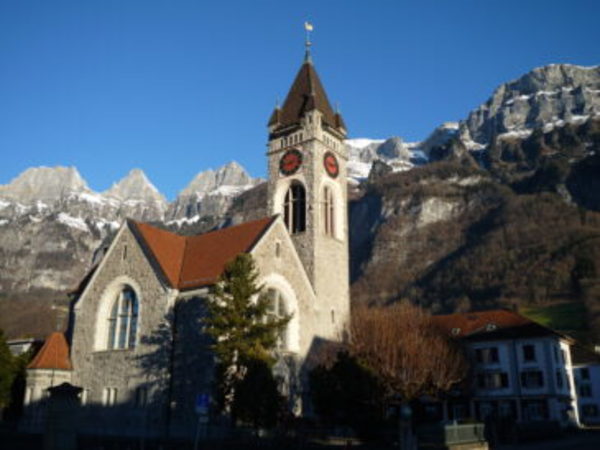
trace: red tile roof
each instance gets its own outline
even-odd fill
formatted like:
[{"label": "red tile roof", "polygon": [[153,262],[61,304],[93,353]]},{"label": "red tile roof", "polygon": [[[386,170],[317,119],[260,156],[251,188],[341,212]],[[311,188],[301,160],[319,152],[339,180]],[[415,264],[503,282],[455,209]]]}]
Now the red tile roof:
[{"label": "red tile roof", "polygon": [[443,331],[458,337],[463,337],[478,331],[486,329],[486,326],[491,325],[496,328],[508,328],[532,323],[532,321],[514,312],[503,310],[493,310],[489,311],[460,313],[445,315],[432,316],[434,324]]},{"label": "red tile roof", "polygon": [[275,217],[268,217],[215,231],[194,236],[185,237],[144,223],[130,222],[139,235],[171,286],[180,290],[186,290],[214,284],[223,271],[226,264],[235,258],[238,254],[250,251],[259,239],[274,221]]},{"label": "red tile roof", "polygon": [[68,370],[72,370],[72,365],[69,356],[69,346],[63,333],[59,332],[54,332],[50,334],[41,348],[34,358],[27,367],[29,369],[47,369]]},{"label": "red tile roof", "polygon": [[444,333],[457,338],[480,339],[488,340],[497,339],[532,337],[555,335],[569,339],[568,337],[537,323],[515,312],[504,310],[491,310],[487,311],[432,316],[433,323]]}]

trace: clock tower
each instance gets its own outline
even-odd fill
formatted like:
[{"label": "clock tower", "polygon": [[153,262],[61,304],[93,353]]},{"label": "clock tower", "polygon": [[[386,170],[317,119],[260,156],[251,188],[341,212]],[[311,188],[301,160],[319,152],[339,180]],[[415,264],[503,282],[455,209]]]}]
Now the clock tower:
[{"label": "clock tower", "polygon": [[269,133],[268,150],[268,209],[271,214],[279,214],[283,219],[314,290],[316,302],[312,307],[314,311],[314,323],[316,334],[328,338],[339,338],[349,318],[349,267],[347,205],[347,152],[344,145],[346,134],[345,124],[339,112],[333,110],[313,64],[307,42],[306,56],[282,106],[274,109],[268,124]]}]

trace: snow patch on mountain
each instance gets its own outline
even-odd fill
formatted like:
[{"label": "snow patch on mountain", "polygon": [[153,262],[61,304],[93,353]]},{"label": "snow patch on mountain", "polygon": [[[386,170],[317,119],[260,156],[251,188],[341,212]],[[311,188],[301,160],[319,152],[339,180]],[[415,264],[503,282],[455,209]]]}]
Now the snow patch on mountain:
[{"label": "snow patch on mountain", "polygon": [[62,212],[57,215],[57,221],[66,225],[70,227],[79,229],[83,231],[90,231],[87,225],[83,219],[79,217],[74,217]]},{"label": "snow patch on mountain", "polygon": [[419,142],[404,142],[400,137],[392,137],[386,140],[361,138],[351,139],[347,139],[345,143],[349,158],[347,163],[348,175],[349,180],[356,182],[360,182],[368,178],[370,172],[375,161],[379,160],[391,167],[393,171],[401,171],[408,170],[416,165],[424,164],[428,159],[421,149]]}]

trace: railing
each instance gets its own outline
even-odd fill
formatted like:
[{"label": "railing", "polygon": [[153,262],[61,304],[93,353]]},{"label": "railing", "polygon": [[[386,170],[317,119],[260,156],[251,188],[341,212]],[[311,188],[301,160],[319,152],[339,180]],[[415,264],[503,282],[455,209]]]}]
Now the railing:
[{"label": "railing", "polygon": [[484,424],[480,423],[474,423],[470,424],[450,424],[446,425],[440,424],[418,427],[417,433],[420,444],[432,444],[449,446],[452,445],[474,443],[482,443],[486,441],[484,433]]}]

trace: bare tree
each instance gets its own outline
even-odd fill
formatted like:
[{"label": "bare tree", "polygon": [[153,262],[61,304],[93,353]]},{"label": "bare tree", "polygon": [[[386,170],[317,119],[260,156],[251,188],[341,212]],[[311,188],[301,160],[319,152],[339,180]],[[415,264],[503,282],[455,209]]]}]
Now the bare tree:
[{"label": "bare tree", "polygon": [[403,402],[407,402],[426,394],[435,395],[449,390],[465,378],[468,370],[466,359],[460,347],[438,331],[433,324],[430,316],[425,310],[407,303],[400,303],[387,308],[381,307],[371,308],[360,306],[353,310],[350,337],[350,348],[352,353],[362,363],[368,367],[379,377],[389,397],[400,396]]}]

